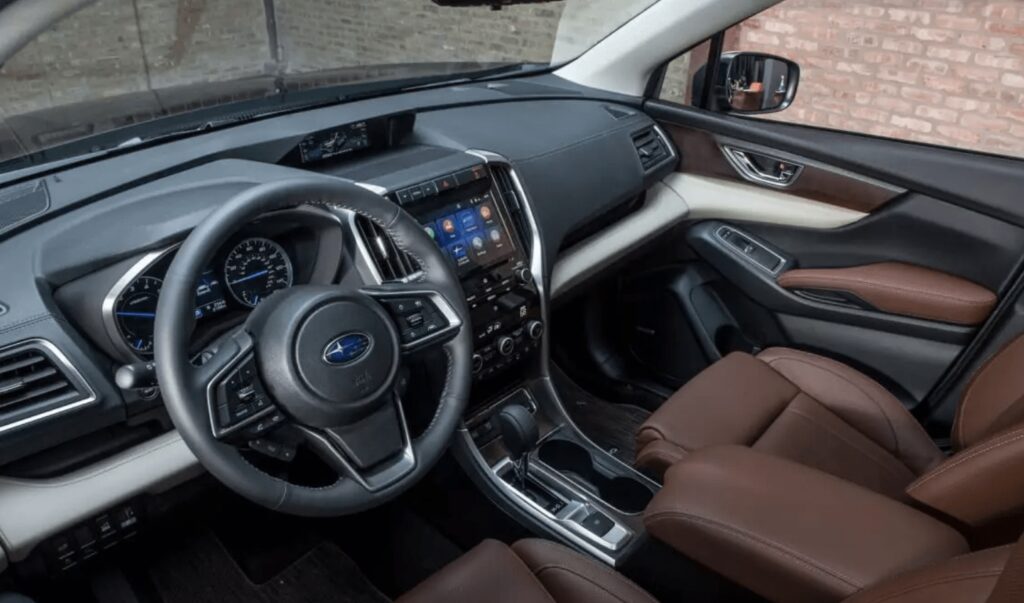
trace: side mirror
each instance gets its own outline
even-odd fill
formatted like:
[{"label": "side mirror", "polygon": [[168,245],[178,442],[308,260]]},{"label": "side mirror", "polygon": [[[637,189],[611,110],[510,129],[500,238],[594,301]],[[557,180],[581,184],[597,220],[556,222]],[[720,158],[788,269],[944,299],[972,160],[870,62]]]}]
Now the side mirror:
[{"label": "side mirror", "polygon": [[742,52],[734,52],[722,54],[718,72],[719,83],[716,87],[719,104],[732,112],[746,114],[770,113],[783,110],[791,105],[795,97],[799,81],[800,71],[798,64],[783,58],[760,53]]}]

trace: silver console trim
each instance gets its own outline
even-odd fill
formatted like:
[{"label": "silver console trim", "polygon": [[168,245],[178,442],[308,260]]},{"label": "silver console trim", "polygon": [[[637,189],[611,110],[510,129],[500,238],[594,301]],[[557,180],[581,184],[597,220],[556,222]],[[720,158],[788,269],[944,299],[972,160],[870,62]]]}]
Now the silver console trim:
[{"label": "silver console trim", "polygon": [[[538,482],[567,505],[555,515],[540,506],[516,488],[506,483],[502,476],[512,468],[512,461],[505,456],[490,468],[512,494],[548,522],[565,527],[571,533],[611,551],[620,551],[634,535],[633,531],[621,524],[612,517],[613,527],[605,536],[599,536],[585,529],[576,518],[582,519],[594,511],[605,512],[600,506],[593,504],[593,496],[580,489],[574,482],[566,479],[556,471],[541,463],[531,463],[529,473]],[[553,484],[568,491],[570,496],[565,496],[562,492],[554,491]]]},{"label": "silver console trim", "polygon": [[[616,566],[617,560],[613,554],[621,549],[607,549],[588,538],[583,537],[553,519],[550,515],[505,482],[485,460],[468,430],[464,427],[459,430],[458,436],[463,438],[474,459],[484,470],[491,483],[511,501],[555,534],[611,566]],[[540,300],[541,316],[546,324],[549,320],[548,283],[544,266],[543,244],[531,201],[512,162],[503,156],[493,152],[481,150],[468,150],[467,153],[482,159],[490,166],[496,164],[507,169],[530,231],[529,235],[531,244],[529,265],[534,277]],[[582,442],[595,450],[604,451],[580,430],[566,410],[552,383],[549,367],[550,359],[550,348],[549,333],[547,329],[541,340],[540,367],[540,383],[547,388],[547,394],[554,402],[558,420],[573,431]],[[650,485],[657,491],[660,486],[614,456],[604,452],[607,458],[644,483]],[[620,513],[602,501],[596,501],[608,509]],[[533,462],[533,467],[542,464]],[[675,148],[669,145],[673,153]]]}]

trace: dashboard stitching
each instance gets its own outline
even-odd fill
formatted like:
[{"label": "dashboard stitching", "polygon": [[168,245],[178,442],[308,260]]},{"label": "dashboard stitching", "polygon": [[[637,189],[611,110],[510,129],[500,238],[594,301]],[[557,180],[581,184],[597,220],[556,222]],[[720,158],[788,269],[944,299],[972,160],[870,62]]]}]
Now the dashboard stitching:
[{"label": "dashboard stitching", "polygon": [[567,145],[553,149],[537,155],[527,157],[519,160],[520,164],[528,163],[554,155],[570,149],[582,146],[596,140],[610,138],[610,135],[637,128],[636,124],[630,123],[615,129],[604,131],[598,134],[579,140]]},{"label": "dashboard stitching", "polygon": [[49,319],[57,320],[52,314],[48,313],[34,315],[15,322],[9,323],[0,328],[0,334],[7,333],[32,324],[45,321]]}]

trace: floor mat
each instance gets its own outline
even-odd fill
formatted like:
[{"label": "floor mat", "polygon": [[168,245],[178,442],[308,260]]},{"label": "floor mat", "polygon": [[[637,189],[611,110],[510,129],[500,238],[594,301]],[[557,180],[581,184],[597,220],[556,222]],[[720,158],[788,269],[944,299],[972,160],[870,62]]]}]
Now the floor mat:
[{"label": "floor mat", "polygon": [[169,553],[150,569],[150,575],[163,603],[385,603],[390,600],[379,592],[366,578],[355,563],[334,544],[329,542],[321,543],[284,570],[263,584],[255,584],[250,581],[215,537],[207,532],[192,540],[188,545]]},{"label": "floor mat", "polygon": [[612,403],[601,399],[586,391],[574,382],[556,366],[552,365],[551,374],[555,386],[569,414],[578,427],[594,442],[627,464],[632,465],[635,459],[635,435],[641,424],[652,414],[645,409],[633,405]]}]

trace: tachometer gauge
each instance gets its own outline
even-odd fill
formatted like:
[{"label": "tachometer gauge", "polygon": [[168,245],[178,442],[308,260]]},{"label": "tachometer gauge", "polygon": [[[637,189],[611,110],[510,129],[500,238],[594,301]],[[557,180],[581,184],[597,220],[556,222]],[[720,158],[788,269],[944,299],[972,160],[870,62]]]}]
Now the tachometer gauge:
[{"label": "tachometer gauge", "polygon": [[254,307],[262,300],[275,291],[291,286],[293,278],[291,261],[280,245],[266,238],[250,238],[244,240],[234,247],[228,255],[224,267],[225,280],[230,291],[237,301],[249,307]]},{"label": "tachometer gauge", "polygon": [[152,353],[153,346],[154,324],[158,299],[162,283],[161,279],[147,276],[143,276],[134,280],[118,299],[115,305],[114,312],[117,325],[122,336],[131,348],[141,355],[148,355]]}]

